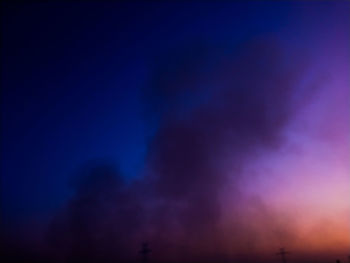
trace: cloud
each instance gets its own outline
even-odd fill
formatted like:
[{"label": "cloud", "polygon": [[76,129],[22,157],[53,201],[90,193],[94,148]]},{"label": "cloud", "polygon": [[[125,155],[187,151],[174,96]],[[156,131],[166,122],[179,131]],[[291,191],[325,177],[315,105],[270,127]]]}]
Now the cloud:
[{"label": "cloud", "polygon": [[[77,186],[75,195],[51,223],[48,238],[54,258],[85,260],[138,260],[137,252],[142,242],[150,242],[153,249],[152,256],[155,260],[176,261],[204,261],[210,259],[224,260],[238,257],[244,250],[253,254],[265,250],[268,243],[278,245],[296,239],[292,217],[278,214],[258,197],[252,199],[245,196],[239,185],[240,180],[245,176],[241,169],[254,163],[255,158],[279,148],[284,142],[284,132],[295,111],[297,86],[305,71],[305,61],[296,57],[291,58],[277,41],[257,39],[237,47],[218,47],[200,44],[191,45],[164,55],[162,59],[157,60],[151,84],[144,92],[145,106],[148,118],[154,122],[157,128],[150,142],[143,176],[129,184],[124,183],[119,172],[107,167],[89,168]],[[230,201],[222,196],[229,191]]]}]

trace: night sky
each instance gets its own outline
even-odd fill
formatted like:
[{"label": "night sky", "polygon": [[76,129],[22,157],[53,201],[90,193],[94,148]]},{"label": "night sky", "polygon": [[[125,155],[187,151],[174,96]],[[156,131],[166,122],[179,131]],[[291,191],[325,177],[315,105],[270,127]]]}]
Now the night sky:
[{"label": "night sky", "polygon": [[280,262],[276,252],[283,246],[289,251],[290,262],[334,262],[338,258],[345,262],[350,250],[350,29],[350,1],[159,1],[128,2],[97,1],[12,3],[2,1],[1,6],[1,222],[6,255],[20,260],[95,261],[140,261],[139,250],[143,242],[150,242],[152,261],[196,262]]}]

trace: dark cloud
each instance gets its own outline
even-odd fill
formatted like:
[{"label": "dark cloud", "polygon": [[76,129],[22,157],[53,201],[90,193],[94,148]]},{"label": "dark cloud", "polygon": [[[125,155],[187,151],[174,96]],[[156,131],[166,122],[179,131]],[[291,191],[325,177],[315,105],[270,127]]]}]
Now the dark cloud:
[{"label": "dark cloud", "polygon": [[[247,247],[253,251],[268,239],[279,244],[294,238],[291,224],[275,213],[259,199],[255,200],[246,199],[237,185],[243,175],[240,168],[250,164],[254,157],[277,148],[283,143],[284,129],[293,115],[293,100],[295,88],[303,73],[304,66],[299,59],[289,57],[277,41],[255,40],[235,48],[213,47],[209,45],[194,45],[166,55],[155,63],[156,67],[151,84],[145,92],[145,103],[149,116],[157,122],[157,129],[149,145],[149,150],[143,177],[126,185],[119,172],[109,167],[100,167],[86,170],[81,180],[76,183],[76,194],[52,221],[47,237],[53,257],[57,259],[94,261],[107,260],[137,260],[141,242],[149,241],[153,249],[152,256],[155,260],[172,261],[185,261],[228,260],[234,256],[239,259],[239,251],[244,251]],[[229,183],[236,182],[231,187],[231,200],[229,206],[222,200],[222,189]],[[229,229],[222,224],[228,206],[235,216]],[[235,173],[224,172],[227,161],[234,169]],[[232,247],[227,249],[227,240],[232,241]],[[227,238],[227,233],[235,236]]]}]

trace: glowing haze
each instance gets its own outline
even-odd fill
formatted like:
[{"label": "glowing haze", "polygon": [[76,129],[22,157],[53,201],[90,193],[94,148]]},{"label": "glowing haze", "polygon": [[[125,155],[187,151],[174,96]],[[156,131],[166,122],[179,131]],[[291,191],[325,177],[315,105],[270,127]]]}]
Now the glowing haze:
[{"label": "glowing haze", "polygon": [[[73,193],[62,186],[59,205],[50,210],[30,207],[34,211],[48,214],[33,223],[21,218],[21,213],[9,213],[16,203],[9,198],[21,192],[9,187],[5,195],[8,229],[3,243],[8,256],[21,260],[47,260],[60,262],[77,261],[136,261],[140,259],[137,253],[142,242],[149,242],[152,250],[151,257],[154,262],[269,262],[280,260],[275,253],[284,246],[290,252],[290,262],[333,262],[337,259],[346,260],[350,247],[350,70],[349,3],[340,1],[336,4],[311,2],[302,4],[297,2],[281,9],[289,18],[282,29],[267,23],[266,27],[249,36],[249,21],[261,21],[270,10],[279,11],[271,2],[259,15],[251,8],[262,6],[254,1],[250,7],[238,2],[230,8],[255,15],[241,26],[239,18],[235,23],[239,31],[225,28],[226,36],[238,32],[243,36],[232,39],[210,33],[210,37],[193,38],[184,32],[180,41],[167,48],[150,48],[157,42],[163,43],[160,37],[149,43],[145,40],[132,48],[137,56],[148,57],[145,82],[129,94],[139,99],[136,107],[133,99],[122,101],[122,95],[127,89],[103,93],[102,102],[94,101],[79,118],[78,137],[90,132],[97,145],[93,150],[97,152],[116,137],[131,141],[119,143],[118,154],[122,155],[130,146],[132,154],[115,162],[89,160],[84,153],[85,143],[75,155],[86,163],[76,174],[68,176],[63,183],[73,185]],[[137,133],[138,126],[133,126],[125,134],[120,131],[128,121],[132,122],[133,114],[125,114],[126,122],[114,120],[108,112],[125,110],[124,102],[137,108],[143,121],[142,141]],[[10,129],[5,131],[9,156],[4,159],[4,183],[11,185],[10,176],[19,172],[13,167],[20,155],[11,148],[25,150],[11,140]],[[186,6],[175,4],[175,15],[167,25],[187,33],[184,27],[171,25],[184,11],[193,9],[197,4]],[[132,27],[142,37],[149,27],[160,35],[151,22],[159,18],[152,18],[144,29],[131,24],[126,29],[132,39]],[[9,102],[4,107],[5,122],[12,127],[17,120]],[[116,129],[112,137],[104,136],[108,126],[99,121],[100,131],[94,125],[95,116],[105,123],[115,123]],[[124,64],[131,79],[135,79],[140,65]],[[173,4],[154,6],[150,4],[149,11],[159,15]],[[64,112],[57,110],[48,113],[49,119],[59,123]],[[139,9],[132,5],[123,4],[117,7],[132,13]],[[16,70],[9,67],[6,84],[11,87],[9,80]],[[109,94],[118,94],[116,102],[109,104]],[[83,93],[80,88],[71,86],[73,95]],[[62,101],[81,106],[79,100],[67,99]],[[219,20],[215,33],[228,22]],[[35,141],[45,142],[40,130]],[[202,5],[210,13],[214,3]],[[48,183],[42,192],[49,200]],[[138,169],[126,169],[136,163],[141,164]],[[66,135],[64,143],[68,148],[70,135]],[[136,157],[139,147],[143,149],[142,157]],[[147,45],[152,52],[141,48],[141,44]],[[52,95],[60,92],[60,88],[53,88]],[[66,150],[62,156],[73,156]],[[126,50],[121,43],[116,49]],[[62,177],[60,171],[52,179]],[[47,160],[41,155],[40,164]],[[7,98],[12,94],[8,87]],[[22,121],[27,124],[28,115]],[[133,174],[125,176],[125,170]],[[97,89],[91,94],[100,94]],[[66,167],[77,166],[77,162]],[[204,23],[207,19],[197,18]]]}]

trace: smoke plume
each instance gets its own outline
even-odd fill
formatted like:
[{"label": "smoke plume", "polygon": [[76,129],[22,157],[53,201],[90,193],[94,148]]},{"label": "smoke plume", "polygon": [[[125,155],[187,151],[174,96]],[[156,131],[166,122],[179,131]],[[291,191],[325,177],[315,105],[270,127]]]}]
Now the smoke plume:
[{"label": "smoke plume", "polygon": [[273,210],[260,198],[246,195],[241,185],[245,167],[249,166],[262,156],[279,149],[284,142],[286,128],[294,115],[295,107],[299,102],[297,86],[305,71],[305,64],[302,59],[289,56],[278,42],[267,40],[255,40],[236,47],[218,47],[200,44],[185,47],[162,54],[154,63],[154,74],[150,84],[144,92],[145,115],[155,128],[148,145],[148,152],[142,176],[129,183],[124,182],[121,173],[110,166],[87,167],[82,173],[81,179],[76,185],[76,194],[51,222],[47,236],[50,257],[65,261],[135,261],[141,258],[137,253],[143,242],[150,242],[152,261],[185,262],[243,259],[257,261],[257,254],[262,262],[269,244],[277,247],[297,239],[294,230],[293,217]]}]

